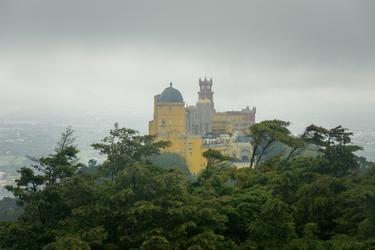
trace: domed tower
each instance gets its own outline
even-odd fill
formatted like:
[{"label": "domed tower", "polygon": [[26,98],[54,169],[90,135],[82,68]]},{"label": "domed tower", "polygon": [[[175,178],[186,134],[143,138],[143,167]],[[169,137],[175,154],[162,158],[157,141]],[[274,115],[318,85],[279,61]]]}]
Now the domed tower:
[{"label": "domed tower", "polygon": [[184,101],[181,93],[177,89],[173,88],[173,84],[171,83],[170,82],[170,86],[164,90],[161,94],[159,98],[159,102],[162,103],[184,103]]},{"label": "domed tower", "polygon": [[173,87],[171,82],[169,87],[165,88],[161,94],[154,97],[154,119],[149,124],[149,134],[155,135],[159,137],[171,137],[186,134],[186,115],[185,104],[182,95],[178,90]]}]

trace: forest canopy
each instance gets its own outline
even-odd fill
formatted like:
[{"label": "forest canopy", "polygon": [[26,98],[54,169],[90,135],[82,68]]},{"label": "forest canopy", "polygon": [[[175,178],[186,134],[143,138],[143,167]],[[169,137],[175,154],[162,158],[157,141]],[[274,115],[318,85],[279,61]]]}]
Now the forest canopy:
[{"label": "forest canopy", "polygon": [[[195,178],[190,177],[185,169],[176,169],[164,162],[171,158],[178,165],[182,160],[170,155],[155,160],[160,151],[169,146],[169,142],[155,140],[154,136],[140,135],[137,131],[116,125],[107,137],[92,146],[108,159],[95,167],[95,171],[87,171],[87,167],[79,162],[77,156],[79,150],[74,144],[73,130],[68,129],[63,133],[54,152],[39,159],[34,159],[34,164],[19,171],[20,176],[14,185],[6,188],[14,194],[23,213],[17,220],[0,222],[0,249],[7,249],[371,249],[375,248],[375,168],[373,163],[365,163],[355,154],[360,148],[351,142],[352,133],[341,126],[329,129],[311,125],[299,136],[295,136],[288,130],[289,122],[274,120],[257,123],[251,129],[254,150],[251,161],[253,167],[237,169],[228,162],[229,158],[214,150],[206,151],[207,167]],[[264,156],[278,142],[287,146],[283,152],[270,158]],[[301,152],[312,145],[318,153],[314,156],[307,157]]]}]

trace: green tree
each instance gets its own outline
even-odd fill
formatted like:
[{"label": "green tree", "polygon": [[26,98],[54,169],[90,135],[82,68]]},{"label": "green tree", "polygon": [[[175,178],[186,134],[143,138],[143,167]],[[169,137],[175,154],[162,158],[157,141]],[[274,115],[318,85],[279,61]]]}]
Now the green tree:
[{"label": "green tree", "polygon": [[101,143],[96,143],[91,146],[107,157],[106,161],[102,164],[101,168],[106,174],[110,176],[112,181],[113,181],[118,172],[128,167],[137,162],[143,161],[144,162],[150,161],[152,154],[160,154],[160,150],[169,146],[171,142],[161,141],[155,142],[155,136],[147,135],[140,135],[138,131],[132,129],[119,127],[118,123],[115,123],[114,129],[110,130],[110,135],[104,138]]},{"label": "green tree", "polygon": [[166,152],[162,152],[164,153],[158,154],[160,155],[154,154],[151,159],[152,164],[161,168],[166,169],[178,169],[183,173],[187,175],[191,174],[190,173],[186,163],[185,159],[178,154],[176,153]]},{"label": "green tree", "polygon": [[227,161],[231,159],[230,157],[224,155],[219,151],[213,149],[209,149],[203,153],[203,157],[205,157],[207,161],[207,166],[211,166],[216,165],[225,161]]},{"label": "green tree", "polygon": [[[15,185],[9,188],[23,205],[24,213],[17,221],[0,222],[0,249],[205,249],[373,249],[375,245],[375,166],[370,163],[360,169],[351,142],[351,133],[339,126],[331,130],[310,125],[304,137],[303,143],[314,143],[321,153],[315,158],[293,157],[276,157],[262,162],[255,168],[237,169],[226,162],[228,158],[213,150],[205,152],[209,166],[196,178],[187,178],[179,170],[153,166],[149,158],[161,148],[151,138],[147,143],[128,130],[117,131],[113,146],[111,142],[99,143],[97,147],[111,154],[111,161],[104,164],[120,166],[114,173],[112,182],[106,171],[93,174],[82,171],[76,157],[77,150],[67,138],[60,140],[55,152],[35,162],[32,168],[23,168]],[[259,145],[258,155],[263,153],[263,146],[268,144],[272,135],[273,145],[281,142],[293,146],[289,139],[293,137],[288,131],[284,122],[275,127],[268,124],[264,135],[265,141]]]},{"label": "green tree", "polygon": [[278,143],[283,143],[291,146],[295,146],[300,143],[297,139],[293,137],[289,129],[287,128],[290,124],[289,122],[278,120],[268,120],[255,124],[250,127],[250,135],[253,139],[252,142],[253,150],[250,162],[250,166],[255,166],[259,164],[264,156],[271,151],[273,146],[274,146]]},{"label": "green tree", "polygon": [[91,249],[89,244],[83,241],[78,238],[70,237],[62,237],[64,238],[60,238],[54,242],[49,244],[44,247],[43,246],[43,250],[89,250]]},{"label": "green tree", "polygon": [[282,245],[286,244],[287,242],[295,237],[294,228],[295,226],[292,219],[291,211],[287,204],[278,198],[268,197],[267,201],[263,205],[260,212],[255,221],[251,222],[249,226],[250,238],[260,246],[266,248],[271,248],[275,249]]},{"label": "green tree", "polygon": [[50,225],[56,223],[58,219],[65,214],[64,206],[59,193],[56,188],[57,185],[65,179],[74,176],[83,165],[79,163],[77,157],[78,149],[72,145],[74,142],[72,128],[68,128],[62,134],[55,152],[46,157],[43,157],[39,159],[34,159],[34,164],[32,164],[32,168],[24,167],[19,170],[20,176],[16,181],[16,186],[7,186],[6,189],[14,194],[21,205],[27,204],[27,208],[26,212],[38,214],[39,222],[44,225]]}]

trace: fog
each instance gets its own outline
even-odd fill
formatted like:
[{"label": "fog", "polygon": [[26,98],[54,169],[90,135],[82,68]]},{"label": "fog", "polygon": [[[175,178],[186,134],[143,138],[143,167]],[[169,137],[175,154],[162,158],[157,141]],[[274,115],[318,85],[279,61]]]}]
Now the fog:
[{"label": "fog", "polygon": [[375,88],[375,28],[375,1],[342,0],[322,1],[183,1],[119,1],[67,0],[63,1],[45,0],[6,0],[0,2],[0,114],[37,119],[53,118],[79,120],[85,114],[110,117],[114,120],[119,120],[142,131],[146,131],[146,123],[152,116],[153,95],[160,93],[171,82],[181,91],[187,104],[196,103],[199,77],[212,77],[214,82],[216,110],[229,110],[252,106],[257,106],[257,120],[278,118],[292,121],[297,130],[306,124],[315,123],[330,126],[341,124],[351,127],[375,128],[374,98]]}]

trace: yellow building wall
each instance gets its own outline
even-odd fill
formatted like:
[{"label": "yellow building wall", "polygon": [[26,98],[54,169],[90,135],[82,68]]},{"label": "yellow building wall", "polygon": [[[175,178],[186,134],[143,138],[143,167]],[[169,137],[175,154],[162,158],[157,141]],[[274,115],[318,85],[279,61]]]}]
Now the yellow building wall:
[{"label": "yellow building wall", "polygon": [[165,151],[167,152],[176,153],[180,155],[184,158],[186,154],[186,149],[184,144],[184,138],[172,137],[166,137],[162,136],[157,139],[160,140],[170,141],[171,143],[170,147],[166,148]]},{"label": "yellow building wall", "polygon": [[[207,164],[206,160],[202,155],[207,149],[212,148],[218,150],[228,156],[235,157],[239,155],[239,146],[237,146],[226,143],[219,145],[203,145],[203,141],[202,137],[189,135],[187,127],[187,111],[183,102],[177,103],[159,103],[160,95],[154,96],[154,113],[153,120],[148,123],[149,134],[157,136],[157,140],[171,141],[171,146],[163,151],[175,153],[181,155],[185,159],[190,172],[193,174],[197,174],[203,170]],[[247,133],[249,128],[249,114],[245,114],[240,112],[230,112],[216,112],[212,118],[212,132],[217,133],[227,133],[231,134],[235,132],[243,132]]]},{"label": "yellow building wall", "polygon": [[201,137],[187,137],[186,142],[186,144],[187,148],[185,157],[189,170],[192,174],[197,174],[203,170],[206,167],[207,163],[206,159],[204,158],[202,154],[207,150],[202,146],[203,142]]},{"label": "yellow building wall", "polygon": [[[203,170],[208,163],[202,154],[209,148],[216,149],[225,155],[233,157],[238,155],[238,149],[232,145],[224,143],[225,144],[207,146],[203,144],[203,140],[201,136],[196,136],[188,135],[187,130],[187,112],[184,103],[159,103],[155,100],[154,115],[154,120],[149,122],[149,134],[157,136],[157,140],[171,141],[171,146],[164,150],[164,151],[178,154],[185,159],[186,163],[191,174],[197,174]],[[218,130],[224,133],[233,133],[235,130],[235,124],[247,120],[247,115],[224,113],[216,113],[213,117],[213,131]]]},{"label": "yellow building wall", "polygon": [[207,163],[206,159],[201,155],[207,150],[202,145],[202,139],[193,137],[185,136],[161,136],[156,139],[161,140],[171,141],[171,146],[165,149],[165,152],[177,153],[178,154],[185,159],[187,166],[191,174],[197,174],[203,170],[206,167]]},{"label": "yellow building wall", "polygon": [[233,133],[234,129],[233,128],[233,124],[227,121],[212,121],[212,132],[218,134]]},{"label": "yellow building wall", "polygon": [[230,121],[234,122],[247,121],[248,119],[248,115],[246,114],[236,113],[218,112],[214,114],[213,119],[215,121]]},{"label": "yellow building wall", "polygon": [[247,129],[249,128],[243,126],[241,123],[248,121],[248,114],[233,113],[221,112],[223,113],[218,112],[214,114],[212,121],[212,129],[214,133],[233,133],[237,130],[243,130],[243,132],[248,132]]},{"label": "yellow building wall", "polygon": [[174,134],[181,135],[186,134],[187,127],[186,124],[186,110],[183,103],[172,103],[164,104],[158,103],[156,111],[157,111],[156,120],[154,120],[156,129],[156,133],[161,136],[164,136],[170,134]]},{"label": "yellow building wall", "polygon": [[185,159],[190,172],[193,174],[197,174],[205,168],[206,164],[206,159],[201,155],[205,150],[202,146],[203,141],[201,137],[192,137],[187,134],[187,114],[184,103],[159,103],[155,100],[154,115],[154,119],[149,122],[149,135],[157,135],[157,140],[165,140],[171,142],[171,146],[164,151],[180,154]]}]

